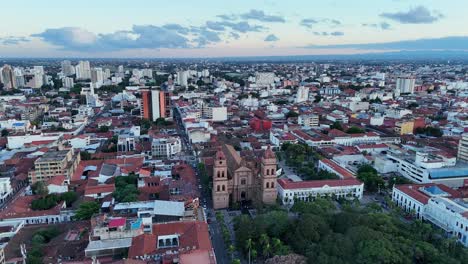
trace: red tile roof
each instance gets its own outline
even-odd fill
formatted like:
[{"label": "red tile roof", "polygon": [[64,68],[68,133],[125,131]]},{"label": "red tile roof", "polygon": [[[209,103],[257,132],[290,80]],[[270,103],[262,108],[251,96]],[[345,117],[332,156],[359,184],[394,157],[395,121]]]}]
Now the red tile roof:
[{"label": "red tile roof", "polygon": [[54,177],[49,179],[47,182],[48,185],[63,185],[63,184],[65,180],[66,179],[64,175],[58,175]]},{"label": "red tile roof", "polygon": [[139,256],[149,255],[155,251],[157,246],[156,242],[157,240],[157,236],[153,234],[143,234],[138,236],[137,236],[132,239],[132,244],[129,249],[128,253],[128,257],[131,258],[135,258]]},{"label": "red tile roof", "polygon": [[209,236],[207,223],[198,221],[186,221],[182,222],[175,222],[156,224],[153,225],[153,234],[144,234],[133,238],[131,247],[129,248],[128,255],[129,258],[135,258],[139,256],[154,254],[158,252],[161,253],[167,251],[167,248],[163,249],[157,249],[157,240],[158,236],[179,234],[179,250],[182,252],[192,252],[196,250],[213,250]]},{"label": "red tile roof", "polygon": [[56,215],[60,214],[60,209],[63,205],[64,202],[59,203],[58,205],[50,209],[46,210],[32,210],[31,205],[32,201],[39,198],[39,196],[21,196],[14,200],[13,200],[7,208],[0,212],[0,219],[22,218],[29,217],[33,217],[51,215]]},{"label": "red tile roof", "polygon": [[395,188],[423,204],[427,204],[430,197],[429,195],[421,191],[420,188],[425,188],[433,186],[437,186],[438,187],[443,191],[447,193],[453,198],[459,198],[463,195],[462,194],[456,191],[445,185],[441,184],[427,183],[429,184],[407,184],[395,186]]},{"label": "red tile roof", "polygon": [[342,167],[336,163],[328,159],[324,158],[324,159],[319,160],[324,163],[333,169],[337,174],[345,179],[350,178],[354,178],[355,176],[353,173]]},{"label": "red tile roof", "polygon": [[85,191],[85,195],[91,195],[96,194],[111,193],[115,191],[115,187],[114,184],[101,184],[103,185],[89,186],[91,185],[86,186]]}]

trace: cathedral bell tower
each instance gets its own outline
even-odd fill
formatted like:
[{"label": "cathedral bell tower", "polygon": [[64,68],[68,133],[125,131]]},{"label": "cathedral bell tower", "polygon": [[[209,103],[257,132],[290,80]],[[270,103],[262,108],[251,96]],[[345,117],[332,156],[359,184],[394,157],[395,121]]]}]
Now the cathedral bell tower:
[{"label": "cathedral bell tower", "polygon": [[277,178],[276,174],[277,164],[276,157],[270,146],[265,150],[261,159],[261,189],[260,187],[261,195],[261,201],[265,204],[275,204],[277,196],[276,184]]},{"label": "cathedral bell tower", "polygon": [[213,170],[213,187],[212,191],[213,207],[215,209],[229,208],[229,200],[227,168],[227,161],[225,155],[219,147],[215,155]]}]

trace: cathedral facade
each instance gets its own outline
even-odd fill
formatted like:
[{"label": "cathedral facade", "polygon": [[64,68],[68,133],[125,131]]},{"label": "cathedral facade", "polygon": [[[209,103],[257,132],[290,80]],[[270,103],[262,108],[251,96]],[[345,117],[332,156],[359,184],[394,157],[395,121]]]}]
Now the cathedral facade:
[{"label": "cathedral facade", "polygon": [[230,204],[245,201],[251,201],[257,204],[275,204],[277,195],[276,184],[276,172],[277,164],[276,157],[273,151],[269,148],[258,155],[251,153],[253,155],[242,156],[230,145],[224,145],[217,150],[214,158],[213,171],[213,187],[212,191],[213,205],[214,209],[228,208]]}]

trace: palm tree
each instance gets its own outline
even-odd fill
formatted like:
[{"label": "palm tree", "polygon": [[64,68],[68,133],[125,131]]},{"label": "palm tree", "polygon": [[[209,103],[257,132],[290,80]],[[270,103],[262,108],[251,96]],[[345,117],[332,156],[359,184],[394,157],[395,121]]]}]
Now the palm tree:
[{"label": "palm tree", "polygon": [[233,260],[233,256],[235,249],[235,247],[232,243],[228,248],[228,250],[231,255],[231,260]]},{"label": "palm tree", "polygon": [[252,249],[251,254],[251,255],[254,260],[254,263],[256,258],[257,258],[258,254],[258,253],[256,249]]},{"label": "palm tree", "polygon": [[246,239],[246,245],[245,245],[247,250],[249,251],[248,256],[248,263],[250,264],[251,262],[251,250],[253,246],[253,243],[251,238],[250,237],[247,241]]},{"label": "palm tree", "polygon": [[266,259],[267,258],[271,255],[272,251],[272,249],[270,244],[268,241],[268,243],[264,245],[263,250],[263,255]]},{"label": "palm tree", "polygon": [[259,241],[261,245],[265,245],[269,243],[269,238],[267,234],[261,234]]},{"label": "palm tree", "polygon": [[281,240],[277,239],[279,238],[275,238],[272,240],[273,246],[273,252],[274,250],[275,254],[279,254],[278,253],[280,250],[282,246],[282,244]]}]

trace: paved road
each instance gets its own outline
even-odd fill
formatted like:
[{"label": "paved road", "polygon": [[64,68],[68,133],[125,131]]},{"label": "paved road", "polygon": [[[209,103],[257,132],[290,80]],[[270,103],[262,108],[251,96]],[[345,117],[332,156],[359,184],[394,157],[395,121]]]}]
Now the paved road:
[{"label": "paved road", "polygon": [[282,168],[285,175],[287,177],[293,181],[295,182],[299,181],[303,181],[302,180],[290,167],[286,165],[284,160],[281,160],[279,163],[280,167]]},{"label": "paved road", "polygon": [[[208,224],[209,226],[211,241],[215,252],[216,258],[218,264],[227,264],[231,263],[230,257],[227,251],[227,247],[224,243],[224,241],[219,223],[217,222],[213,208],[211,196],[208,190],[203,189],[201,192],[201,203],[205,210],[208,217],[212,222]],[[177,126],[177,131],[181,137],[184,151],[183,158],[186,160],[193,160],[194,156],[192,155],[193,149],[183,128],[180,118],[176,115],[175,119]],[[198,177],[197,181],[200,186],[201,184],[201,179]],[[201,175],[199,171],[197,171],[197,175]],[[197,170],[197,167],[194,168]]]}]

